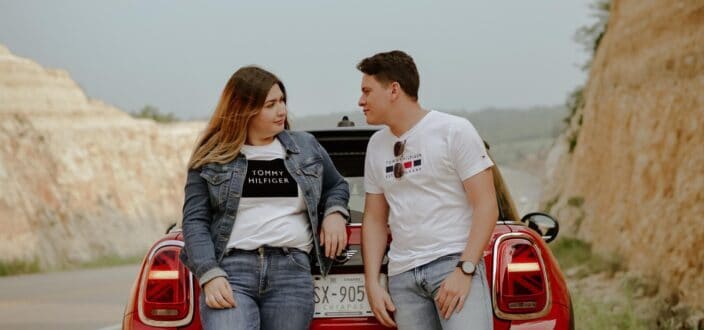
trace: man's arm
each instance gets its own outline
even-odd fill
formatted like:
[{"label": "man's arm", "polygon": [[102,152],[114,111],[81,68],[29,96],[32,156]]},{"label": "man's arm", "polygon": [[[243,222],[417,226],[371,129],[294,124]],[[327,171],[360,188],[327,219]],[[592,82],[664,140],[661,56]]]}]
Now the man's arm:
[{"label": "man's arm", "polygon": [[[460,258],[464,261],[469,261],[476,265],[483,261],[483,253],[491,237],[498,218],[498,207],[491,168],[487,168],[481,172],[463,181],[463,185],[469,203],[473,209],[471,226],[467,244]],[[466,275],[458,267],[446,279],[441,286],[436,298],[442,315],[448,320],[454,310],[460,312],[471,287],[471,277]]]},{"label": "man's arm", "polygon": [[396,311],[389,295],[379,282],[380,269],[388,240],[388,235],[387,228],[389,207],[383,194],[375,194],[367,193],[365,199],[365,205],[362,229],[362,249],[365,273],[365,285],[370,305],[375,316],[379,322],[388,327],[394,327],[396,326],[388,311]]},{"label": "man's arm", "polygon": [[470,261],[475,265],[482,261],[483,253],[491,237],[499,215],[496,195],[491,168],[489,168],[480,173],[463,181],[464,188],[469,202],[473,210],[472,218],[473,218],[467,245],[461,256],[461,260],[466,260]]}]

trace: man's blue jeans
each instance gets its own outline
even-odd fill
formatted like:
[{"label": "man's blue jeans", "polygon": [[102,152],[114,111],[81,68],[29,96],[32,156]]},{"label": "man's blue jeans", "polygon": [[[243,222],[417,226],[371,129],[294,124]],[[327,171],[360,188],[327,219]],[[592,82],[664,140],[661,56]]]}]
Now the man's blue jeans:
[{"label": "man's blue jeans", "polygon": [[493,315],[484,262],[480,262],[473,277],[470,292],[465,301],[463,309],[458,313],[453,312],[449,320],[445,320],[439,313],[438,307],[434,299],[438,292],[441,284],[455,269],[460,257],[459,253],[441,257],[429,263],[390,277],[389,282],[389,291],[396,309],[394,317],[399,330],[435,330],[446,329],[456,330],[479,329],[493,329]]},{"label": "man's blue jeans", "polygon": [[314,312],[314,288],[310,265],[310,258],[308,254],[296,249],[285,250],[273,248],[266,248],[261,251],[236,251],[223,259],[221,266],[227,273],[237,307],[226,309],[211,309],[205,303],[204,294],[200,295],[200,310],[203,329],[217,329],[240,330],[249,329],[278,330],[283,329],[300,330],[309,328]]}]

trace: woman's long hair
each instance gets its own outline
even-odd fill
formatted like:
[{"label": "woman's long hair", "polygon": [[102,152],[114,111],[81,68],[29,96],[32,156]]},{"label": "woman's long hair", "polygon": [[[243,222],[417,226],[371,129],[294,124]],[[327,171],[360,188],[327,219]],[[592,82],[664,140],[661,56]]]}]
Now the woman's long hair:
[{"label": "woman's long hair", "polygon": [[[283,84],[274,74],[255,66],[247,66],[239,69],[231,76],[222,93],[214,113],[206,129],[199,139],[188,163],[188,169],[197,169],[208,163],[218,163],[223,164],[231,161],[239,154],[241,147],[245,142],[247,137],[247,129],[250,119],[259,113],[263,107],[270,90],[276,83],[280,88],[286,101],[286,92]],[[286,119],[284,128],[289,129],[288,119]]]}]

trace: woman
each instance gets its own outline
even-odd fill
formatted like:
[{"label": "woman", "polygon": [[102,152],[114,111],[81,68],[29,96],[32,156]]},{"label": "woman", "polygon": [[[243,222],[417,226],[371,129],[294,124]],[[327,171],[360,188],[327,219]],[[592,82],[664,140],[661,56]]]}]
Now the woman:
[{"label": "woman", "polygon": [[182,261],[194,273],[202,287],[200,305],[202,324],[205,329],[308,329],[314,312],[314,297],[310,254],[316,256],[322,274],[328,274],[333,257],[343,250],[347,240],[345,224],[349,214],[347,206],[349,198],[348,185],[336,169],[325,151],[310,134],[288,131],[285,85],[274,75],[260,68],[249,66],[236,71],[225,86],[215,112],[189,161],[183,215],[183,232],[185,244],[181,254]]}]

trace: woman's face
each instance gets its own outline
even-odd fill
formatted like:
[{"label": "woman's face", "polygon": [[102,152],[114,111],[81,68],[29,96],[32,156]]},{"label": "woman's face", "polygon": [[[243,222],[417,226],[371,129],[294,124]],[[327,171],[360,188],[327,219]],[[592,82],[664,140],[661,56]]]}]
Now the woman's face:
[{"label": "woman's face", "polygon": [[285,97],[281,89],[278,84],[274,84],[269,91],[263,107],[258,114],[251,118],[248,125],[248,133],[247,144],[253,144],[266,143],[270,142],[273,137],[284,130],[284,125],[286,120],[287,110]]}]

